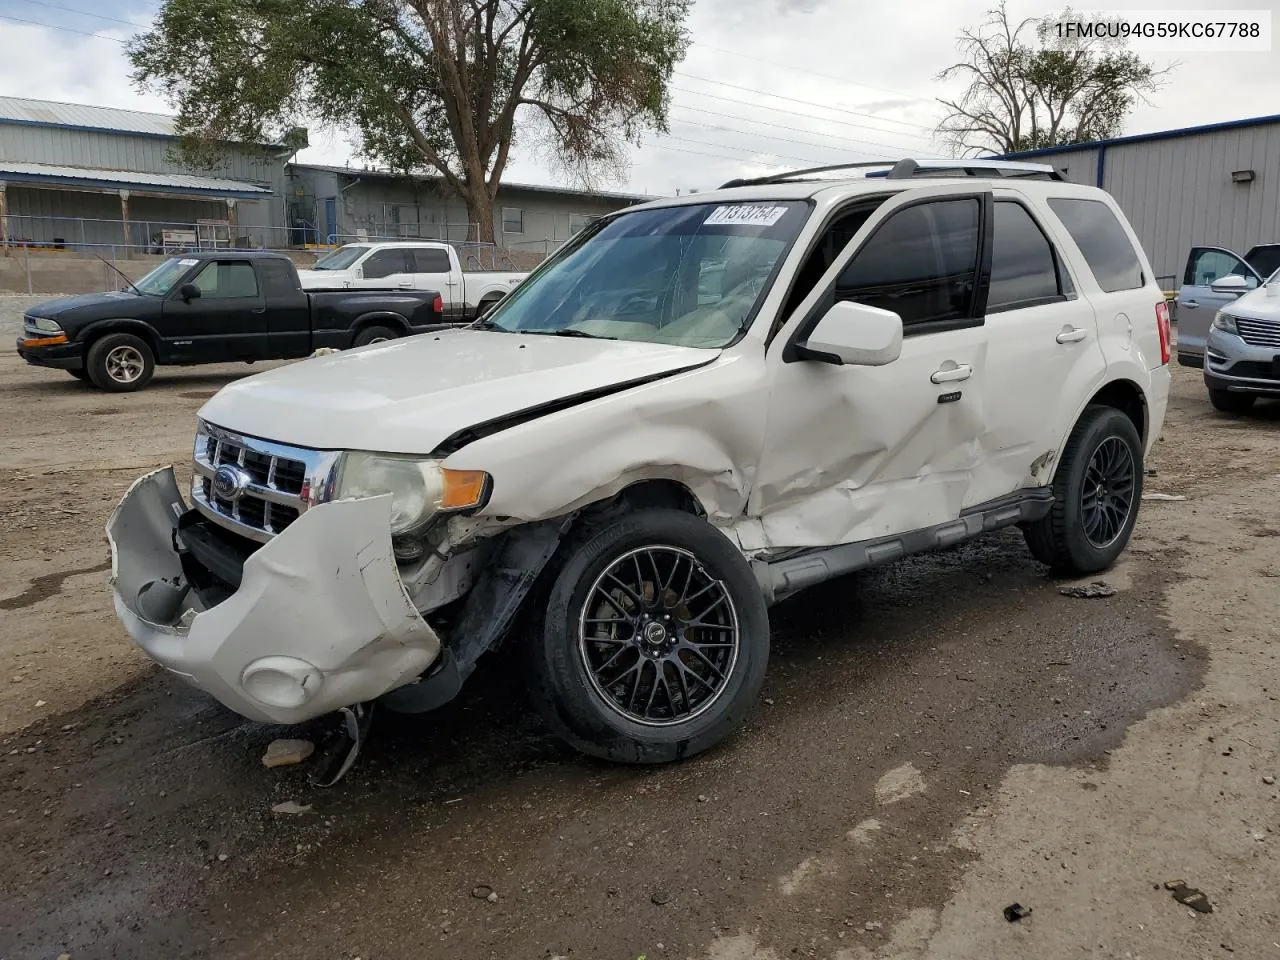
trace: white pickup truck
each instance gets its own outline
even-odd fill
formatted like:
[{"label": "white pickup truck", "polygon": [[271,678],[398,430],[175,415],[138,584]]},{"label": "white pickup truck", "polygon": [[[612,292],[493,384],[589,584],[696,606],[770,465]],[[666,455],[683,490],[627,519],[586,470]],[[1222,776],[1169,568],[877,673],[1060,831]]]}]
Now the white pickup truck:
[{"label": "white pickup truck", "polygon": [[442,296],[445,321],[471,320],[503,298],[526,277],[526,273],[490,271],[464,272],[455,247],[447,243],[435,241],[392,241],[347,244],[322,257],[311,268],[297,271],[303,290],[354,288],[399,288],[435,291]]},{"label": "white pickup truck", "polygon": [[451,699],[485,653],[506,640],[527,657],[521,673],[549,726],[582,751],[624,762],[661,762],[693,755],[729,735],[756,705],[770,652],[768,605],[824,580],[1007,527],[1021,527],[1032,556],[1055,570],[1080,576],[1108,568],[1128,543],[1141,503],[1144,458],[1161,434],[1170,384],[1169,311],[1144,252],[1112,197],[1034,165],[954,160],[943,170],[905,159],[876,176],[785,174],[630,208],[594,222],[476,324],[307,360],[229,384],[199,410],[188,504],[170,467],[137,480],[109,521],[116,610],[133,638],[160,664],[248,718],[289,725],[341,709],[350,722],[373,699],[394,710],[427,711]]}]

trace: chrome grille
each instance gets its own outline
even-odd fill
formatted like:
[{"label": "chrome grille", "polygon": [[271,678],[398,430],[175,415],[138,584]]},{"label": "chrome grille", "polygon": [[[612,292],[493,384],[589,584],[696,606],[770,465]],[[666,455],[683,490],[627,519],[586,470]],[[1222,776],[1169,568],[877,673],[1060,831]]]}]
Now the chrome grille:
[{"label": "chrome grille", "polygon": [[1248,318],[1235,318],[1237,328],[1242,339],[1250,345],[1280,349],[1280,322]]},{"label": "chrome grille", "polygon": [[[303,511],[325,499],[331,492],[339,453],[293,447],[242,435],[200,421],[194,448],[192,499],[197,510],[224,527],[253,540],[265,542],[288,527]],[[237,495],[225,497],[218,493],[213,482],[218,467],[232,465],[241,472],[244,483]]]}]

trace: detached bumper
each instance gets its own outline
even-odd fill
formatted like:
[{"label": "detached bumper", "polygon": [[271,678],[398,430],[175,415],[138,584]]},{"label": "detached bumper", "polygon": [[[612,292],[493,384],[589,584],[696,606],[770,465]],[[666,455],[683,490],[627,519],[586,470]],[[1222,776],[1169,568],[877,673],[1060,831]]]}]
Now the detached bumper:
[{"label": "detached bumper", "polygon": [[388,497],[327,503],[306,511],[283,533],[254,552],[245,562],[240,587],[225,600],[207,609],[189,586],[174,544],[177,520],[186,510],[171,467],[136,480],[108,521],[115,609],[130,634],[150,657],[240,714],[254,720],[286,724],[300,722],[344,706],[373,699],[416,678],[439,657],[441,641],[410,602],[396,571],[389,531],[390,501]]},{"label": "detached bumper", "polygon": [[84,368],[84,351],[82,342],[66,342],[44,345],[41,339],[29,337],[18,337],[17,342],[17,354],[24,360],[30,364],[39,366],[71,370],[78,370]]}]

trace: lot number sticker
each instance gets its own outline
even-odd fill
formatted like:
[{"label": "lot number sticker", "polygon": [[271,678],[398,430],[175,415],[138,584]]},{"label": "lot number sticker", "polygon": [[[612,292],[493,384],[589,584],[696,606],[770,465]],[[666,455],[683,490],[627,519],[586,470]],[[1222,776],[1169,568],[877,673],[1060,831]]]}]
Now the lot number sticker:
[{"label": "lot number sticker", "polygon": [[704,225],[725,225],[770,227],[777,223],[787,212],[786,207],[755,205],[736,204],[717,207],[707,219]]},{"label": "lot number sticker", "polygon": [[199,261],[195,259],[183,259],[179,261],[179,265],[188,267],[196,265]]}]

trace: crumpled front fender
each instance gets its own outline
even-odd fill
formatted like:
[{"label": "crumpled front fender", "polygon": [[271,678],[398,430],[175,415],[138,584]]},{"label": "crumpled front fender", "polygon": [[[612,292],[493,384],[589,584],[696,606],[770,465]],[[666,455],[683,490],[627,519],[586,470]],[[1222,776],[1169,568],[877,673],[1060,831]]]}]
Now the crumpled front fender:
[{"label": "crumpled front fender", "polygon": [[107,524],[116,612],[132,637],[156,661],[249,719],[279,723],[300,722],[350,704],[371,700],[416,678],[439,657],[440,639],[411,603],[397,572],[390,536],[390,497],[338,501],[313,507],[245,560],[241,586],[224,601],[206,609],[187,583],[173,539],[178,519],[187,511],[171,467],[143,476],[131,486]]}]

